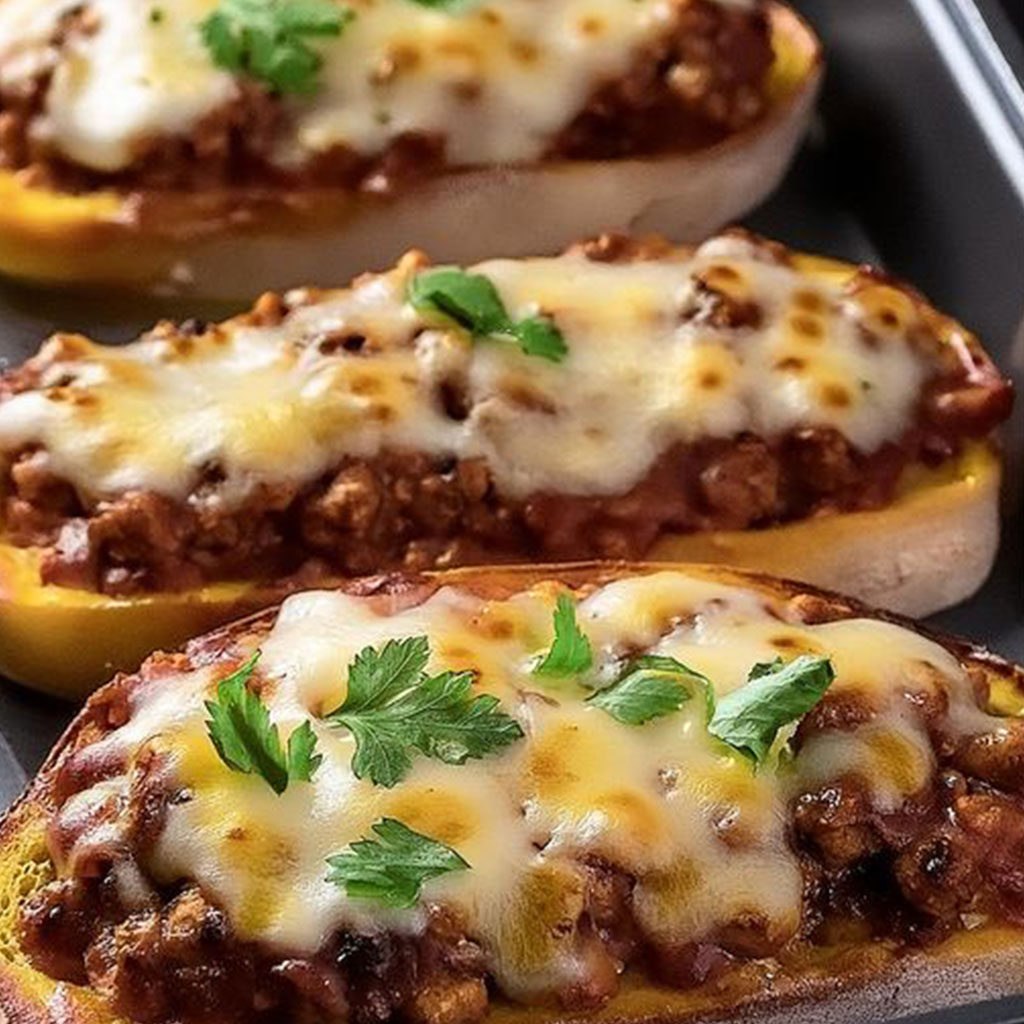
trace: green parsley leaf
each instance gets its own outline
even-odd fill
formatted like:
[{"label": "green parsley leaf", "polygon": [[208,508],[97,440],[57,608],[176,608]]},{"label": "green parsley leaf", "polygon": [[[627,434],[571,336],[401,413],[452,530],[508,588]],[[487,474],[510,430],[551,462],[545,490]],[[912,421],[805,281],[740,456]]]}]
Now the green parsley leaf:
[{"label": "green parsley leaf", "polygon": [[785,662],[781,657],[777,657],[771,662],[756,663],[751,669],[748,674],[748,681],[760,678],[773,673],[784,667]]},{"label": "green parsley leaf", "polygon": [[422,676],[429,659],[429,642],[427,636],[417,636],[398,640],[389,640],[380,651],[368,646],[358,653],[349,669],[347,696],[342,708],[350,713],[360,713],[393,699],[405,691]]},{"label": "green parsley leaf", "polygon": [[435,9],[446,10],[455,9],[466,5],[467,0],[411,0],[420,6]]},{"label": "green parsley leaf", "polygon": [[563,593],[558,596],[553,618],[555,637],[550,649],[533,670],[533,674],[553,678],[565,678],[582,674],[592,666],[593,658],[590,642],[578,627],[574,600],[567,594]]},{"label": "green parsley leaf", "polygon": [[317,738],[310,721],[305,721],[290,734],[287,747],[287,761],[289,778],[299,781],[312,781],[313,776],[322,761],[322,756],[316,753]]},{"label": "green parsley leaf", "polygon": [[258,650],[244,665],[218,683],[217,699],[205,702],[210,718],[206,723],[210,739],[223,762],[230,768],[241,773],[260,775],[279,796],[286,790],[290,781],[310,781],[323,759],[316,751],[316,737],[309,722],[305,722],[293,731],[288,741],[287,754],[283,751],[277,726],[271,723],[268,710],[259,697],[250,691],[247,685],[260,655]]},{"label": "green parsley leaf", "polygon": [[320,54],[310,47],[306,40],[310,38],[338,36],[356,15],[351,9],[332,0],[221,0],[220,6],[198,25],[201,37],[216,65],[231,71],[245,73],[263,82],[273,91],[283,94],[310,94],[318,88],[317,78],[323,62]]},{"label": "green parsley leaf", "polygon": [[568,347],[561,332],[550,320],[539,317],[530,317],[514,323],[510,327],[509,332],[518,342],[524,354],[544,358],[553,362],[560,362],[568,353]]},{"label": "green parsley leaf", "polygon": [[471,867],[456,851],[441,843],[414,831],[395,819],[383,818],[371,827],[378,839],[362,839],[351,844],[345,852],[327,858],[331,869],[326,880],[344,888],[349,898],[373,901],[394,908],[410,908],[418,902],[424,882],[449,872],[466,870]]},{"label": "green parsley leaf", "polygon": [[587,702],[601,708],[618,721],[630,725],[641,725],[651,720],[677,711],[692,698],[695,686],[705,695],[711,683],[703,676],[670,656],[646,655],[633,660],[618,681],[588,697]]},{"label": "green parsley leaf", "polygon": [[486,337],[498,340],[509,340],[517,343],[523,353],[559,362],[569,353],[563,335],[551,321],[542,317],[530,317],[515,322],[509,315],[493,283],[482,275],[468,273],[457,268],[443,267],[419,273],[409,282],[409,302],[418,312],[439,314],[455,323],[476,337]]},{"label": "green parsley leaf", "polygon": [[499,701],[491,695],[471,696],[473,676],[470,672],[445,672],[429,678],[424,671],[429,655],[428,639],[422,636],[390,641],[379,651],[369,646],[358,654],[349,670],[348,694],[343,704],[325,717],[329,724],[349,729],[357,744],[351,767],[358,778],[369,778],[374,784],[391,788],[411,771],[413,750],[449,764],[461,764],[470,758],[481,758],[522,737],[522,730],[515,720],[498,709]]},{"label": "green parsley leaf", "polygon": [[820,701],[836,676],[830,659],[804,655],[786,664],[778,660],[774,663],[755,665],[749,675],[747,684],[729,693],[719,701],[709,724],[709,732],[760,766],[764,763],[779,731],[782,727],[801,718]]}]

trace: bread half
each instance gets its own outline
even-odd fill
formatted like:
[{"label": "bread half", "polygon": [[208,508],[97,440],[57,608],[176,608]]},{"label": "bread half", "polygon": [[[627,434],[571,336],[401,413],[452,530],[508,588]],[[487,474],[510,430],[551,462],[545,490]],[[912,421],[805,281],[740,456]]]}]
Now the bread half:
[{"label": "bread half", "polygon": [[[256,1019],[218,972],[231,961],[280,1021],[342,1020],[380,968],[380,945],[353,946],[364,935],[399,929],[389,954],[406,965],[390,976],[394,1011],[439,1023],[548,1024],[571,1019],[655,1024],[740,1017],[758,1022],[887,1020],[1024,990],[1016,874],[1012,869],[1024,841],[1018,762],[1024,671],[964,642],[797,583],[710,566],[598,565],[471,568],[419,578],[392,576],[354,582],[344,592],[312,592],[190,643],[182,655],[156,655],[135,675],[97,692],[0,827],[0,1010],[8,1023]],[[414,754],[410,773],[384,788],[369,777],[341,785],[354,750],[330,708],[345,699],[345,666],[362,647],[380,651],[384,638],[426,637],[430,674],[447,668],[474,673],[473,685],[521,724],[525,736],[469,760]],[[404,825],[451,847],[470,865],[449,884],[425,882],[416,910],[387,912],[316,878],[321,848],[372,835],[362,820],[404,817]],[[213,752],[201,701],[218,699],[218,680],[248,665],[250,693],[258,694],[283,736],[308,715],[325,762],[277,796],[262,779],[234,771]],[[778,654],[783,664],[827,659],[835,679],[802,716],[795,714],[756,768],[722,730],[717,713]],[[646,649],[679,664],[657,671],[716,692],[717,712],[691,699],[642,723],[619,719],[585,699],[622,683],[628,660]],[[556,599],[568,601],[593,658],[577,675],[545,678],[527,653],[547,651]],[[521,946],[500,925],[524,911],[518,877],[546,873],[544,906],[569,899],[554,931],[538,908],[523,926],[532,946]],[[290,980],[341,966],[347,999],[333,1017]],[[436,964],[437,943],[451,942],[450,928],[481,949],[479,957]],[[74,979],[76,933],[88,938],[90,982]],[[361,948],[361,967],[348,969],[329,938],[339,928],[345,949]],[[115,870],[134,881],[115,898],[96,880]],[[599,899],[620,893],[597,938],[591,928]],[[469,978],[490,980],[483,1004],[466,1001]],[[683,864],[698,888],[662,885]],[[209,982],[197,983],[189,957],[200,947]],[[447,940],[429,923],[447,906]],[[276,870],[265,874],[266,841],[275,843]],[[520,853],[518,828],[529,827],[529,852]],[[180,912],[187,893],[199,922]]]},{"label": "bread half", "polygon": [[439,175],[392,198],[326,188],[291,193],[210,191],[118,194],[114,190],[76,195],[23,185],[15,173],[0,172],[0,272],[29,281],[59,285],[115,286],[238,301],[248,299],[256,291],[346,279],[368,268],[387,266],[412,245],[427,248],[443,261],[472,261],[496,254],[512,256],[555,252],[575,239],[605,231],[658,231],[678,241],[695,241],[748,212],[775,189],[806,129],[823,72],[820,46],[812,31],[788,6],[772,2],[770,16],[777,59],[770,87],[772,108],[760,122],[721,143],[690,154],[607,160],[553,160],[536,165],[472,168]]},{"label": "bread half", "polygon": [[[693,248],[606,234],[553,257],[491,260],[468,268],[434,267],[422,252],[408,253],[391,271],[362,275],[346,287],[264,294],[249,312],[220,323],[162,322],[127,347],[104,346],[79,335],[57,334],[32,359],[0,376],[0,671],[53,692],[78,695],[149,652],[276,601],[290,590],[380,571],[476,564],[642,558],[732,564],[832,588],[887,609],[924,616],[969,597],[989,574],[998,545],[1001,462],[997,432],[1013,406],[1012,386],[967,329],[937,311],[913,289],[877,271],[808,256],[742,231],[730,231]],[[506,322],[491,330],[474,319],[481,310]],[[467,291],[472,309],[450,313]]]}]

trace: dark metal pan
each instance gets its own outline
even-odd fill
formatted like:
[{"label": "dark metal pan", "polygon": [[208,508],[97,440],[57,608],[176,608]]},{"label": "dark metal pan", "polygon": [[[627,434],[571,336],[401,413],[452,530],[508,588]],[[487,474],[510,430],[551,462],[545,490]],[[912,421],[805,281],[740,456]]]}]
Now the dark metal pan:
[{"label": "dark metal pan", "polygon": [[[998,0],[799,0],[798,5],[820,31],[828,49],[830,68],[819,117],[808,144],[781,192],[749,220],[751,226],[795,246],[844,258],[876,262],[919,286],[935,304],[974,329],[1024,393],[1024,88],[1024,50]],[[1024,662],[1024,519],[1019,481],[1024,479],[1024,416],[1021,409],[1007,434],[1010,467],[1002,553],[991,580],[976,598],[936,619],[941,628],[979,640],[1005,656]],[[107,339],[129,337],[161,315],[214,314],[219,310],[176,310],[160,305],[63,296],[0,283],[0,360],[21,361],[54,329],[85,330]],[[0,683],[0,808],[12,798],[72,716],[75,709]],[[1024,1021],[1024,996],[921,1017],[918,1024],[1011,1024]]]}]

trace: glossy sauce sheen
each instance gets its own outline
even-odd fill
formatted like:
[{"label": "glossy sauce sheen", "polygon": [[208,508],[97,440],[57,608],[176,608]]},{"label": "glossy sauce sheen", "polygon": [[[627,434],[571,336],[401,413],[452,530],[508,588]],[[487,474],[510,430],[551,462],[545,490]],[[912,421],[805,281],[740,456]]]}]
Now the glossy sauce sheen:
[{"label": "glossy sauce sheen", "polygon": [[[596,86],[626,74],[638,52],[666,30],[679,0],[521,0],[456,5],[453,10],[433,9],[408,0],[349,0],[356,17],[339,38],[313,41],[324,58],[322,85],[314,97],[290,100],[294,127],[277,151],[276,162],[287,167],[340,144],[366,156],[376,154],[401,132],[445,134],[448,158],[453,165],[530,161],[543,156],[554,136],[584,105]],[[77,34],[59,55],[48,46],[63,16],[81,5],[78,0],[6,0],[0,7],[0,81],[7,90],[53,68],[42,130],[65,158],[97,171],[118,171],[131,163],[140,145],[153,137],[188,133],[207,115],[239,96],[235,77],[214,65],[198,34],[197,24],[218,6],[216,0],[178,0],[160,5],[131,0],[89,0],[99,25],[87,34]],[[753,7],[752,3],[731,0],[730,6]],[[151,10],[158,5],[162,15],[152,19]]]},{"label": "glossy sauce sheen", "polygon": [[[272,327],[233,322],[187,338],[158,329],[125,349],[110,348],[65,335],[42,354],[47,363],[38,386],[0,403],[0,448],[43,447],[48,467],[90,503],[138,488],[185,500],[210,465],[218,467],[218,499],[228,508],[243,501],[256,482],[308,484],[348,456],[370,458],[385,450],[485,459],[499,494],[514,499],[540,492],[599,496],[625,493],[674,445],[750,432],[770,440],[802,428],[832,427],[865,455],[900,439],[913,422],[933,363],[911,340],[917,317],[906,297],[890,288],[844,290],[852,272],[818,269],[806,262],[779,263],[743,237],[726,236],[706,242],[693,256],[680,251],[623,264],[595,262],[578,251],[551,258],[490,261],[472,269],[493,281],[512,317],[548,315],[564,336],[569,354],[560,364],[524,355],[510,343],[478,338],[417,313],[405,299],[409,281],[423,263],[409,256],[390,272],[362,277],[349,289],[295,295],[295,309]],[[756,326],[720,326],[684,312],[703,302],[705,285],[759,311]],[[466,418],[452,417],[441,396],[452,384],[465,394]],[[892,299],[887,321],[874,314],[875,291]]]},{"label": "glossy sauce sheen", "polygon": [[[803,746],[789,770],[753,770],[748,762],[708,737],[701,700],[690,700],[678,713],[639,727],[623,725],[584,701],[589,690],[573,681],[541,681],[530,672],[536,656],[551,643],[551,616],[559,586],[545,583],[498,601],[453,587],[441,589],[418,606],[384,616],[362,597],[315,591],[289,598],[260,644],[263,696],[284,737],[306,718],[331,710],[344,699],[347,667],[358,650],[397,637],[427,635],[432,649],[429,670],[474,669],[479,691],[493,693],[526,734],[498,755],[454,767],[418,757],[411,775],[389,791],[355,779],[349,766],[354,746],[347,732],[315,723],[323,763],[312,784],[294,783],[278,798],[262,780],[228,771],[206,737],[203,704],[226,669],[204,668],[155,679],[134,697],[134,717],[100,742],[110,752],[134,754],[147,745],[168,755],[169,786],[186,790],[190,799],[174,801],[143,869],[161,883],[193,878],[226,912],[236,935],[297,956],[317,950],[337,929],[389,929],[417,934],[426,925],[422,910],[390,911],[348,899],[343,890],[325,881],[326,858],[367,833],[373,821],[387,815],[454,847],[473,867],[427,883],[423,898],[458,906],[501,988],[514,998],[529,998],[583,974],[570,941],[561,946],[557,921],[578,916],[580,860],[595,856],[635,876],[634,913],[646,933],[662,942],[697,941],[744,914],[758,916],[783,943],[801,924],[803,878],[786,833],[788,803],[799,791],[853,772],[862,778],[875,808],[892,811],[929,783],[935,769],[929,737],[907,715],[904,692],[947,693],[952,731],[970,734],[991,729],[995,720],[978,710],[965,670],[943,647],[890,623],[853,619],[812,626],[786,620],[785,604],[752,589],[673,571],[604,584],[580,600],[577,620],[592,642],[595,666],[582,682],[602,686],[620,673],[625,659],[645,650],[673,656],[710,677],[719,695],[742,685],[754,663],[806,653],[830,656],[838,674],[832,691],[854,693],[878,711],[869,724],[850,731],[820,733]],[[70,798],[59,814],[67,822],[125,790],[127,776],[107,780]],[[117,838],[85,830],[67,852],[67,868],[94,843]],[[123,827],[115,818],[96,826],[103,831]],[[127,876],[123,900],[130,902],[133,879]]]}]

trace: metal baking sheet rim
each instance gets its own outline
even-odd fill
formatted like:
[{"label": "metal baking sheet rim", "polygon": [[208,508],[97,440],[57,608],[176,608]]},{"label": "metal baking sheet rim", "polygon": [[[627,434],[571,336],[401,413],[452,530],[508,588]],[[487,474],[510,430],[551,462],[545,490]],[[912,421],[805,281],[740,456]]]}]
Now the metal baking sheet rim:
[{"label": "metal baking sheet rim", "polygon": [[995,156],[1024,205],[1024,85],[1019,81],[975,0],[911,0],[977,119]]}]

